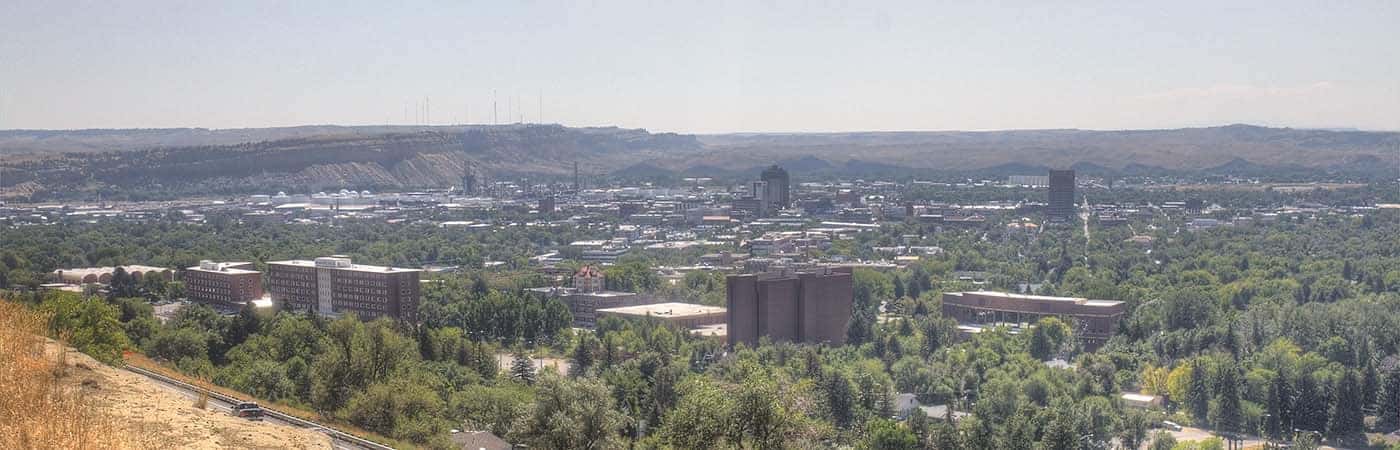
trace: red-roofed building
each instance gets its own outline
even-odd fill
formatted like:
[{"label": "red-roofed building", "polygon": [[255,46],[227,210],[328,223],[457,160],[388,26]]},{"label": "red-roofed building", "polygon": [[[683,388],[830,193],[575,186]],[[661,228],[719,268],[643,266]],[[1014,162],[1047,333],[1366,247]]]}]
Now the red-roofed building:
[{"label": "red-roofed building", "polygon": [[586,293],[603,291],[605,287],[605,276],[602,271],[591,265],[586,265],[579,269],[574,276],[574,288],[581,293]]}]

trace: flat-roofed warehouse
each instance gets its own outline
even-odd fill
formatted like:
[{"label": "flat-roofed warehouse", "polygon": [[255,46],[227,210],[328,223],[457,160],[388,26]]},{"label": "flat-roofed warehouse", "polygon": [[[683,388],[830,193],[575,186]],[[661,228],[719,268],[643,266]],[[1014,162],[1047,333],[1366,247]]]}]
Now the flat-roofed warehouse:
[{"label": "flat-roofed warehouse", "polygon": [[51,275],[56,281],[69,284],[109,283],[117,268],[121,269],[134,278],[139,279],[148,274],[156,274],[168,280],[173,278],[173,270],[166,268],[138,265],[126,265],[122,266],[78,268],[55,270]]},{"label": "flat-roofed warehouse", "polygon": [[1087,349],[1092,350],[1098,348],[1114,334],[1118,322],[1126,312],[1125,302],[1113,300],[1098,300],[1083,298],[1030,295],[985,291],[970,292],[953,292],[943,294],[943,314],[963,324],[1004,324],[1011,325],[1032,324],[1044,317],[1059,317],[1075,328],[1075,333]]},{"label": "flat-roofed warehouse", "polygon": [[713,306],[674,302],[600,309],[596,311],[599,317],[617,317],[629,319],[638,319],[657,320],[672,324],[681,328],[690,329],[725,323],[727,317],[726,308]]}]

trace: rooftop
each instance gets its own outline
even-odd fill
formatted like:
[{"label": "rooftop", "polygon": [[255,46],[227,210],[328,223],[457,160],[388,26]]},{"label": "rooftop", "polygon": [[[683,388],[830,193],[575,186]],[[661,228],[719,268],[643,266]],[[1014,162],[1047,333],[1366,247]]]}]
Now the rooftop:
[{"label": "rooftop", "polygon": [[992,291],[977,291],[973,292],[948,293],[950,295],[974,294],[981,296],[1037,301],[1067,302],[1072,303],[1090,306],[1115,306],[1123,303],[1122,301],[1108,300],[1099,300],[1076,297],[1061,297],[1011,293]]},{"label": "rooftop", "polygon": [[674,302],[601,309],[597,311],[625,315],[662,317],[689,317],[716,314],[722,314],[726,312],[726,308],[713,306]]},{"label": "rooftop", "polygon": [[232,274],[243,274],[260,273],[255,270],[244,269],[233,267],[247,265],[250,263],[244,262],[221,262],[201,261],[200,265],[187,268],[186,271],[209,272]]},{"label": "rooftop", "polygon": [[727,337],[727,324],[723,323],[706,325],[693,328],[689,330],[689,333],[694,336],[705,337]]},{"label": "rooftop", "polygon": [[121,265],[123,266],[100,267],[75,268],[65,269],[57,269],[53,273],[78,274],[99,274],[113,272],[119,267],[124,269],[127,273],[138,272],[162,272],[169,271],[170,269],[158,267],[139,265]]},{"label": "rooftop", "polygon": [[[417,269],[399,268],[383,266],[378,266],[355,264],[346,264],[341,266],[331,267],[327,267],[338,270],[346,270],[366,272],[385,273],[421,272]],[[301,267],[317,267],[316,261],[308,260],[286,260],[282,261],[269,261],[267,265],[285,265]]]}]

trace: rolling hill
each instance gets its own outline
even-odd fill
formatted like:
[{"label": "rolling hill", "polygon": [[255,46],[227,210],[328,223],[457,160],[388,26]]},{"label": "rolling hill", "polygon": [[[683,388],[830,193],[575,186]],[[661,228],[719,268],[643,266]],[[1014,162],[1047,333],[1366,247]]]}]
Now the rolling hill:
[{"label": "rolling hill", "polygon": [[1400,133],[1273,128],[1246,125],[1164,130],[1027,130],[976,132],[895,132],[687,135],[618,128],[572,128],[555,125],[505,125],[501,126],[357,127],[321,126],[231,130],[172,129],[161,130],[0,131],[0,195],[13,198],[82,196],[94,192],[158,192],[173,194],[263,192],[278,190],[302,192],[343,188],[384,190],[454,186],[469,168],[489,177],[567,177],[576,161],[584,173],[636,178],[662,178],[688,175],[745,176],[775,162],[787,166],[799,177],[817,175],[887,175],[941,173],[1011,174],[1041,171],[1048,167],[1074,167],[1083,171],[1134,174],[1207,172],[1255,175],[1276,172],[1338,173],[1386,179],[1400,175]]}]

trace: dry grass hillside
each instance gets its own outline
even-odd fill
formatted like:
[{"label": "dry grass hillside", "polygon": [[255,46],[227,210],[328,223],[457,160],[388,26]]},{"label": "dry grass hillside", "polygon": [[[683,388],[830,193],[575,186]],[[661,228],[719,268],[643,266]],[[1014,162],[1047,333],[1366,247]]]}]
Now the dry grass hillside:
[{"label": "dry grass hillside", "polygon": [[45,317],[19,304],[0,300],[0,449],[66,449],[89,448],[117,449],[332,448],[328,437],[308,430],[262,422],[252,422],[212,410],[195,407],[191,399],[163,388],[139,375],[105,365],[79,352],[42,337],[47,322]]}]

